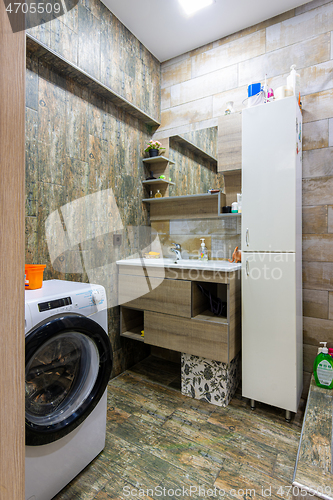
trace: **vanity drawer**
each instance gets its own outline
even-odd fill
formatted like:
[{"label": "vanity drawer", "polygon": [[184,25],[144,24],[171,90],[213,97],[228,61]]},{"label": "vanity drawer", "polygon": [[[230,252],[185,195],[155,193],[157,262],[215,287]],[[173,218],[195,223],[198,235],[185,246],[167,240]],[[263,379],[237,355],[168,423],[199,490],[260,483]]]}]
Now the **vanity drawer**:
[{"label": "vanity drawer", "polygon": [[211,322],[207,328],[207,322],[194,319],[182,318],[175,316],[145,311],[144,316],[144,342],[153,345],[194,355],[218,361],[229,362],[232,358],[229,359],[228,342],[228,323]]},{"label": "vanity drawer", "polygon": [[119,304],[147,311],[161,312],[168,314],[189,318],[191,317],[191,282],[187,281],[167,279],[163,280],[159,278],[149,277],[149,281],[145,276],[119,275],[118,286],[118,290]]}]

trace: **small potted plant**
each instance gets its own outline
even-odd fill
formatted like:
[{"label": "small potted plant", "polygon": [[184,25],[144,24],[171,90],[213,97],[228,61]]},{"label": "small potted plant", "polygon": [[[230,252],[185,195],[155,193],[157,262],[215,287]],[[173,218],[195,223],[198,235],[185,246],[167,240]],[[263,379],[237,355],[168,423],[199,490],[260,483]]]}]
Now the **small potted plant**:
[{"label": "small potted plant", "polygon": [[159,155],[166,149],[161,147],[162,146],[160,142],[156,140],[150,140],[145,150],[145,152],[148,152],[150,157],[160,156]]}]

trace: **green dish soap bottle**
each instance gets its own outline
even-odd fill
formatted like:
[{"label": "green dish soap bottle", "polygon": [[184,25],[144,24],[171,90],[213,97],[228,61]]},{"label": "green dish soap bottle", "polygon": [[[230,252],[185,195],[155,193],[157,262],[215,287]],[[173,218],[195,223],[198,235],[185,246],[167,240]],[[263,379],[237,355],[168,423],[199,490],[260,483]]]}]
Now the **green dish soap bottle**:
[{"label": "green dish soap bottle", "polygon": [[318,386],[323,388],[332,389],[333,387],[333,359],[328,353],[327,342],[319,342],[324,346],[321,348],[319,348],[319,352],[314,361],[313,369],[315,381]]}]

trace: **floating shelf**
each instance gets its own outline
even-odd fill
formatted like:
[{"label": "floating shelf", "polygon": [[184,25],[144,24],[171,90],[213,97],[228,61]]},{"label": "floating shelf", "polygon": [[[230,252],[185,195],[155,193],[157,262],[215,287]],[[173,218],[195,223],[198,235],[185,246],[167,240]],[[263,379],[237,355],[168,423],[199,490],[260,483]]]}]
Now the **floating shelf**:
[{"label": "floating shelf", "polygon": [[169,162],[170,164],[174,164],[176,163],[167,158],[163,156],[157,156],[155,157],[144,158],[141,160],[145,163],[154,163]]},{"label": "floating shelf", "polygon": [[52,65],[52,66],[60,75],[69,77],[80,84],[85,86],[97,94],[110,101],[130,114],[142,121],[151,126],[160,126],[159,122],[128,101],[116,92],[99,81],[81,69],[73,63],[69,61],[54,51],[49,47],[31,35],[26,32],[26,48],[28,53],[33,54],[42,60]]},{"label": "floating shelf", "polygon": [[160,184],[175,185],[175,183],[168,181],[164,179],[152,179],[150,180],[146,180],[142,181],[142,184],[152,185],[153,184]]},{"label": "floating shelf", "polygon": [[223,206],[225,206],[226,195],[222,193],[205,194],[200,194],[180,196],[156,198],[151,198],[143,199],[142,201],[151,204],[150,209],[150,220],[192,219],[220,217],[240,217],[242,214],[226,214],[221,212]]},{"label": "floating shelf", "polygon": [[130,332],[132,331],[128,331],[126,332],[120,333],[120,336],[123,337],[138,341],[145,343],[144,342],[144,337],[142,337],[140,333]]},{"label": "floating shelf", "polygon": [[183,137],[179,135],[175,135],[168,138],[172,141],[174,141],[182,145],[188,149],[194,152],[199,156],[209,161],[213,164],[213,166],[217,168],[217,158],[213,157],[197,146]]}]

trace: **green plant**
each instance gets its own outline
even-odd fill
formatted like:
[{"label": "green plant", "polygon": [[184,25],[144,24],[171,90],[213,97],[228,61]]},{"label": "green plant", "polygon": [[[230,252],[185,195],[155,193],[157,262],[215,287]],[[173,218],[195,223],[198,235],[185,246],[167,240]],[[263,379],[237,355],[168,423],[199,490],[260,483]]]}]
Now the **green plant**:
[{"label": "green plant", "polygon": [[156,140],[157,141],[151,140],[150,140],[145,150],[145,152],[147,152],[152,149],[156,149],[160,152],[164,151],[166,149],[161,147],[162,146],[160,142]]}]

